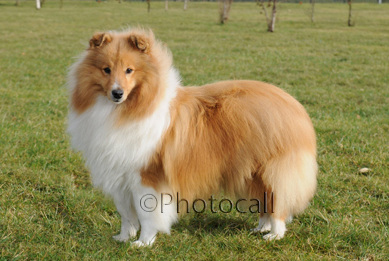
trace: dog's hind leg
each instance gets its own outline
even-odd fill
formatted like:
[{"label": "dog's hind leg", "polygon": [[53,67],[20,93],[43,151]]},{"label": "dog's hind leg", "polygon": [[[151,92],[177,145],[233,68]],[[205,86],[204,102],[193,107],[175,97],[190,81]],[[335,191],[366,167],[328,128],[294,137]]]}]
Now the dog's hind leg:
[{"label": "dog's hind leg", "polygon": [[284,217],[282,216],[277,215],[277,213],[267,213],[261,212],[259,221],[258,223],[258,227],[257,227],[251,230],[255,233],[258,232],[264,233],[266,232],[270,232],[262,237],[266,240],[277,240],[283,238],[286,231],[285,221],[286,221]]},{"label": "dog's hind leg", "polygon": [[268,213],[261,213],[260,220],[259,218],[258,226],[256,228],[252,229],[252,232],[256,233],[257,232],[261,232],[261,233],[270,231],[271,230],[271,226],[270,217]]},{"label": "dog's hind leg", "polygon": [[270,225],[271,223],[271,228],[269,233],[263,236],[263,239],[268,240],[277,240],[283,238],[286,231],[285,219],[283,218],[277,217],[273,215],[269,215]]},{"label": "dog's hind leg", "polygon": [[316,190],[316,184],[317,166],[315,152],[300,151],[296,151],[280,158],[276,158],[267,164],[266,169],[262,176],[265,186],[272,191],[274,198],[274,202],[270,202],[271,208],[271,214],[269,211],[269,216],[271,227],[270,233],[264,236],[265,240],[281,239],[284,235],[286,231],[285,222],[291,221],[291,216],[302,212],[309,204]]},{"label": "dog's hind leg", "polygon": [[139,223],[130,192],[124,191],[120,194],[114,196],[114,201],[117,209],[121,217],[121,229],[120,234],[112,237],[117,241],[125,242],[131,237],[135,237],[139,228]]}]

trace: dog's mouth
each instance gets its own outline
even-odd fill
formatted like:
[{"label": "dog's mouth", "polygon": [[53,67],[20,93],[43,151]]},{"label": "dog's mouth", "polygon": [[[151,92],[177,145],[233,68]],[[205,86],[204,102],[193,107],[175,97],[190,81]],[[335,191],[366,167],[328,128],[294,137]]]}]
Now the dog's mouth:
[{"label": "dog's mouth", "polygon": [[119,99],[112,97],[110,99],[113,103],[117,104],[121,104],[124,100],[123,98]]}]

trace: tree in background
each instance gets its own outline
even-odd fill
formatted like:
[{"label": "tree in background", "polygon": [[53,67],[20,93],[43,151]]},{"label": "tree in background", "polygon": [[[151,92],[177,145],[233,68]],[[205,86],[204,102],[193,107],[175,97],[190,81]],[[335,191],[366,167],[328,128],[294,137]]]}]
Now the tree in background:
[{"label": "tree in background", "polygon": [[229,17],[229,13],[233,0],[219,0],[219,11],[220,23],[224,24],[228,19]]},{"label": "tree in background", "polygon": [[348,0],[349,10],[348,25],[349,26],[353,26],[355,25],[355,21],[356,20],[352,21],[352,0]]},{"label": "tree in background", "polygon": [[257,0],[257,5],[259,5],[263,9],[268,27],[268,31],[270,32],[274,32],[275,27],[276,15],[276,6],[277,0],[270,0],[269,3],[268,7],[271,6],[271,1],[273,1],[272,11],[271,16],[271,18],[269,18],[266,7],[265,8],[264,1],[262,0]]},{"label": "tree in background", "polygon": [[168,0],[165,0],[165,11],[168,11]]},{"label": "tree in background", "polygon": [[268,24],[270,23],[270,20],[268,16],[267,10],[264,4],[264,1],[262,0],[257,0],[257,6],[258,4],[261,8],[262,7],[263,10],[265,15],[267,25]]},{"label": "tree in background", "polygon": [[150,0],[146,0],[148,7],[148,13],[150,13]]},{"label": "tree in background", "polygon": [[314,12],[315,4],[315,0],[311,0],[312,9],[311,10],[311,22],[314,22]]},{"label": "tree in background", "polygon": [[270,22],[268,26],[268,31],[270,32],[274,32],[275,28],[276,14],[276,8],[277,0],[273,0],[272,14]]},{"label": "tree in background", "polygon": [[184,8],[183,8],[185,12],[187,9],[187,4],[188,0],[184,0]]}]

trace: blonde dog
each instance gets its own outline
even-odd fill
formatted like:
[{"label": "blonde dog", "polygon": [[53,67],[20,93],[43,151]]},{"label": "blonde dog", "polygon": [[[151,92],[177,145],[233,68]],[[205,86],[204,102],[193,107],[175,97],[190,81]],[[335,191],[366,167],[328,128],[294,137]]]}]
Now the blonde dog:
[{"label": "blonde dog", "polygon": [[135,29],[122,32],[96,33],[90,41],[90,46],[79,60],[71,68],[68,79],[70,94],[70,108],[68,125],[72,146],[82,152],[90,171],[94,185],[112,196],[122,220],[121,233],[113,238],[125,242],[141,228],[140,238],[132,244],[137,246],[152,245],[158,231],[168,233],[172,224],[177,220],[176,204],[164,205],[164,211],[160,211],[161,202],[156,202],[155,211],[145,211],[140,204],[143,195],[153,195],[158,200],[163,193],[173,195],[173,202],[178,203],[175,194],[190,201],[198,197],[206,197],[222,191],[226,195],[259,199],[263,206],[265,192],[269,195],[273,193],[272,209],[267,213],[261,212],[258,226],[254,231],[271,231],[263,237],[268,240],[283,238],[286,230],[285,221],[304,210],[315,193],[317,169],[315,132],[310,119],[302,105],[286,92],[270,84],[254,81],[225,81],[198,87],[181,87],[179,73],[172,67],[172,54],[161,42],[157,41],[151,31]]}]

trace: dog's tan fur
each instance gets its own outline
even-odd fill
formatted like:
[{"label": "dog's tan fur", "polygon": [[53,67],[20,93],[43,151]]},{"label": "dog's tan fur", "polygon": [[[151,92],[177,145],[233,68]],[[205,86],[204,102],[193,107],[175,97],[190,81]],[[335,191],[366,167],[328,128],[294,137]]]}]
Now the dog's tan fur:
[{"label": "dog's tan fur", "polygon": [[[264,192],[274,193],[274,212],[286,216],[296,214],[305,208],[315,191],[316,183],[315,173],[311,173],[312,178],[305,179],[305,155],[311,155],[314,159],[316,151],[315,135],[309,117],[302,106],[292,97],[280,89],[268,84],[252,81],[226,81],[199,87],[188,87],[180,89],[172,106],[171,124],[164,137],[150,164],[143,169],[142,178],[144,184],[157,188],[164,181],[184,198],[192,201],[197,197],[208,197],[213,193],[223,191],[232,196],[263,199]],[[302,191],[295,191],[296,183],[301,183]],[[289,173],[288,168],[295,168],[300,171]]]},{"label": "dog's tan fur", "polygon": [[[302,105],[286,92],[270,84],[253,81],[225,81],[198,87],[178,87],[176,95],[170,103],[170,123],[151,158],[141,171],[142,185],[152,187],[157,191],[167,187],[173,192],[190,201],[200,197],[206,197],[222,191],[227,195],[242,197],[263,199],[264,192],[273,193],[274,197],[272,216],[282,220],[304,210],[315,193],[317,168],[316,163],[316,140],[313,126],[308,115]],[[140,30],[132,30],[122,33],[111,32],[95,34],[90,41],[90,47],[75,76],[77,83],[72,93],[71,100],[72,108],[80,115],[95,104],[96,97],[100,95],[109,96],[114,79],[118,81],[124,92],[125,101],[117,106],[116,126],[124,126],[128,122],[134,122],[147,117],[157,109],[167,90],[167,74],[172,65],[172,56],[166,47],[154,38],[153,33]],[[109,76],[102,69],[107,66],[113,69]],[[126,68],[134,69],[130,75],[122,74]]]}]

